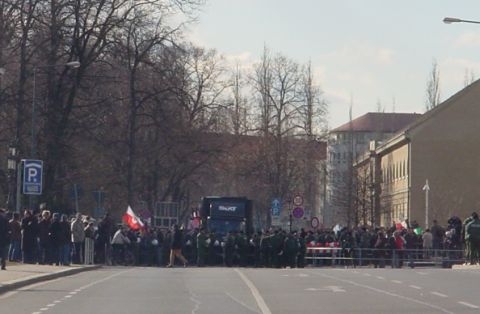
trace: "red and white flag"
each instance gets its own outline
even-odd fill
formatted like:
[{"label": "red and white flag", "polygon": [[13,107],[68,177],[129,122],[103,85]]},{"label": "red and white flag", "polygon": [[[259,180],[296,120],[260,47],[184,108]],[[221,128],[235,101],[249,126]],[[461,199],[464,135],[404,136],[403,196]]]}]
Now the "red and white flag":
[{"label": "red and white flag", "polygon": [[123,216],[122,219],[124,223],[128,225],[131,229],[136,230],[144,228],[144,224],[141,220],[133,211],[129,205],[126,212]]}]

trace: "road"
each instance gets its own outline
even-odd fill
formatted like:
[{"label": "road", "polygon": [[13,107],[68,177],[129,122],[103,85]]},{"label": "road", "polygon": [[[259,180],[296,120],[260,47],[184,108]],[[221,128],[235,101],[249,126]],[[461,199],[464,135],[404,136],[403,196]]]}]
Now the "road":
[{"label": "road", "polygon": [[480,275],[479,270],[461,270],[418,268],[414,269],[328,268],[282,269],[221,268],[142,268],[106,267],[101,269],[38,284],[5,294],[0,296],[0,313],[55,314],[93,313],[97,314],[126,313],[174,313],[209,314],[214,313],[231,314],[258,313],[262,314],[277,313],[343,313],[480,313],[480,300],[478,290]]}]

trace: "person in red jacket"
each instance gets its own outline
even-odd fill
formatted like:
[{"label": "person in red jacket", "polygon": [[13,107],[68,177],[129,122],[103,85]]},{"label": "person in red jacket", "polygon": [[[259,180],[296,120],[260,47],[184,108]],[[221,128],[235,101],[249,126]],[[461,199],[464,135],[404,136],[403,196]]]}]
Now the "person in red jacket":
[{"label": "person in red jacket", "polygon": [[400,230],[398,230],[393,233],[392,241],[393,243],[393,254],[392,267],[397,268],[402,268],[403,253],[405,249],[405,240],[402,235]]}]

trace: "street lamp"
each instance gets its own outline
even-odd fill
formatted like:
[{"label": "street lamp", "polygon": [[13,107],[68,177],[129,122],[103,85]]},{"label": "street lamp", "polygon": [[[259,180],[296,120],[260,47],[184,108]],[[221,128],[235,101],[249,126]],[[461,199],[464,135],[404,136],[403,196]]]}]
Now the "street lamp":
[{"label": "street lamp", "polygon": [[60,67],[79,68],[81,64],[79,61],[72,61],[60,64],[46,65],[34,66],[33,70],[32,103],[32,110],[31,133],[31,158],[35,158],[36,152],[35,128],[36,116],[36,74],[38,69],[51,68]]},{"label": "street lamp", "polygon": [[15,209],[15,183],[17,164],[18,150],[16,140],[9,145],[8,152],[7,162],[8,178],[8,186],[7,209],[10,210]]},{"label": "street lamp", "polygon": [[480,21],[469,20],[465,20],[457,18],[449,17],[445,17],[443,20],[443,22],[447,24],[456,23],[469,23],[480,24]]}]

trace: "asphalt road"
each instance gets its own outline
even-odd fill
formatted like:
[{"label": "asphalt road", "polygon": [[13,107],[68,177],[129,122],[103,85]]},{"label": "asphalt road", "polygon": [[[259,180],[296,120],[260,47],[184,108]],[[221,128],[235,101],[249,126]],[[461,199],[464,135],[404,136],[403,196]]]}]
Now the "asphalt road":
[{"label": "asphalt road", "polygon": [[55,314],[65,314],[90,313],[94,314],[141,313],[182,313],[200,314],[271,313],[343,313],[480,313],[480,296],[479,292],[480,272],[476,270],[430,269],[426,268],[406,269],[351,269],[335,268],[277,269],[221,268],[133,268],[111,267],[83,273],[27,287],[0,296],[0,313]]}]

